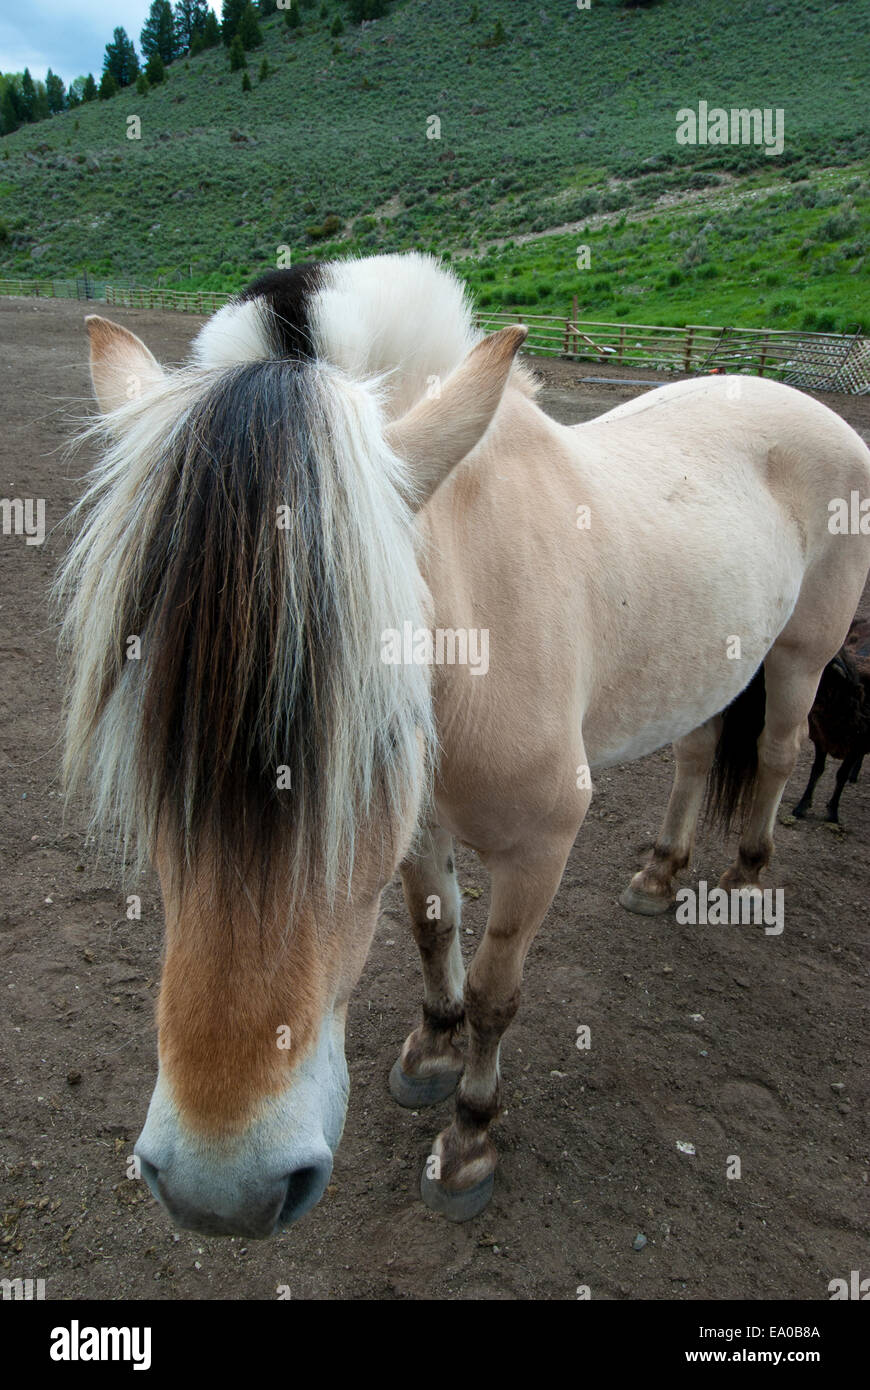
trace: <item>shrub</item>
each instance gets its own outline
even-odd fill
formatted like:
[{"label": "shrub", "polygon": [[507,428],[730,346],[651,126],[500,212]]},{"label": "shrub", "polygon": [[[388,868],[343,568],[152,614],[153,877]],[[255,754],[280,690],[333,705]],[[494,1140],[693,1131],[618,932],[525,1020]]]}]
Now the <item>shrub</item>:
[{"label": "shrub", "polygon": [[317,224],[311,225],[306,228],[306,234],[312,240],[321,240],[332,235],[341,230],[342,226],[342,221],[337,215],[328,215],[321,224]]}]

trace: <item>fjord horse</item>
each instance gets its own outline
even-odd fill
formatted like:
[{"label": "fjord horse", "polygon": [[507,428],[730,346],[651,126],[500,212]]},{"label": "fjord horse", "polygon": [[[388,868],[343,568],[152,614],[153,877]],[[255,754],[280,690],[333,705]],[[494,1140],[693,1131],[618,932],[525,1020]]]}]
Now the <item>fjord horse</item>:
[{"label": "fjord horse", "polygon": [[[707,377],[662,387],[574,429],[555,423],[536,405],[530,377],[513,359],[526,331],[514,326],[481,340],[459,282],[430,258],[414,254],[300,267],[267,275],[219,311],[199,333],[187,365],[165,373],[134,334],[97,316],[88,319],[102,453],[82,503],[82,522],[60,580],[70,672],[65,772],[73,788],[89,776],[96,818],[157,866],[165,911],[166,949],[158,1011],[159,1074],[136,1152],[149,1187],[178,1224],[212,1234],[267,1236],[311,1209],[326,1189],[347,1106],[344,1017],[373,935],[382,891],[398,866],[423,967],[423,1020],[405,1042],[389,1083],[396,1100],[418,1107],[457,1092],[453,1121],[437,1136],[421,1184],[425,1201],[456,1220],[475,1215],[489,1200],[497,1157],[488,1129],[499,1108],[499,1041],[517,1011],[525,956],[553,898],[593,793],[590,772],[675,742],[676,781],[651,859],[626,888],[624,905],[649,914],[670,906],[674,876],[687,865],[708,778],[717,808],[740,823],[739,850],[722,883],[752,890],[771,855],[775,818],[823,668],[845,639],[870,563],[870,537],[830,532],[829,501],[870,490],[870,454],[860,438],[824,405],[768,380]],[[489,633],[489,669],[383,660],[382,635],[411,628]],[[453,838],[475,849],[492,875],[487,930],[466,973],[461,952]]]}]

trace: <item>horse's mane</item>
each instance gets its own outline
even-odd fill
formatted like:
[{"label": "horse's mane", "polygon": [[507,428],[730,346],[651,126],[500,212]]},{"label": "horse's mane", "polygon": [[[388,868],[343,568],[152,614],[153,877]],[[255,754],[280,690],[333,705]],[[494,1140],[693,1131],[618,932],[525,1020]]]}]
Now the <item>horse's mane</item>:
[{"label": "horse's mane", "polygon": [[[96,821],[152,858],[159,841],[177,867],[208,860],[226,893],[265,887],[269,866],[288,865],[288,893],[299,893],[312,874],[329,895],[348,881],[359,822],[391,832],[391,812],[423,794],[426,774],[421,749],[435,746],[426,668],[381,662],[382,630],[426,622],[427,593],[418,569],[404,467],[385,444],[383,424],[425,389],[427,377],[451,370],[474,336],[459,283],[422,257],[394,257],[272,274],[232,301],[201,330],[190,363],[104,417],[85,434],[103,448],[77,512],[83,522],[58,579],[70,665],[65,769],[70,789],[90,780]],[[432,296],[402,305],[402,294],[422,268]],[[130,658],[129,638],[139,638],[142,655]],[[433,299],[436,280],[441,286],[443,315]]]},{"label": "horse's mane", "polygon": [[[319,359],[333,364],[355,380],[378,379],[382,406],[387,420],[400,416],[430,390],[434,379],[445,379],[481,338],[466,287],[453,272],[426,253],[404,253],[323,263],[304,263],[291,271],[268,272],[203,326],[194,346],[195,359],[204,364],[218,366],[242,360],[255,360],[263,353],[263,335],[257,326],[251,302],[268,300],[275,310],[277,325],[276,343],[283,351],[296,349],[301,315],[305,325],[301,332],[308,349]],[[530,396],[537,391],[530,373],[515,361],[510,381]]]}]

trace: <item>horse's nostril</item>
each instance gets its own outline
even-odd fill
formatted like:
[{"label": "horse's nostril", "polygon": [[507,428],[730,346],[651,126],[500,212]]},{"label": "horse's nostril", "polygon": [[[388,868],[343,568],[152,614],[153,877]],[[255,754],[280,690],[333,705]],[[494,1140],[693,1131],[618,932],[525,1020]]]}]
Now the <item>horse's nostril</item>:
[{"label": "horse's nostril", "polygon": [[156,1166],[151,1163],[140,1155],[137,1155],[141,1175],[149,1189],[154,1196],[159,1198],[158,1181],[159,1171]]},{"label": "horse's nostril", "polygon": [[289,1175],[286,1196],[279,1217],[279,1225],[287,1225],[300,1217],[318,1202],[324,1191],[329,1178],[330,1166],[320,1165],[310,1165],[296,1170]]}]

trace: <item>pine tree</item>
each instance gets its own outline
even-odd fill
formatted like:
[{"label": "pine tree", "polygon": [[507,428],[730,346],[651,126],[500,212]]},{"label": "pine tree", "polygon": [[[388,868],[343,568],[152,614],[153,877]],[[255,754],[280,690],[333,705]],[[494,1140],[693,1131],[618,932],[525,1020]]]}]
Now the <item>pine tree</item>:
[{"label": "pine tree", "polygon": [[161,84],[165,79],[166,74],[165,69],[165,65],[159,52],[154,52],[149,58],[145,70],[145,75],[150,86],[155,86]]},{"label": "pine tree", "polygon": [[49,112],[55,114],[63,110],[66,104],[66,96],[64,82],[49,68],[46,77],[46,90]]},{"label": "pine tree", "polygon": [[140,72],[136,80],[136,91],[141,96],[147,95],[149,88],[149,82],[145,72]]},{"label": "pine tree", "polygon": [[176,0],[173,15],[177,54],[192,52],[195,38],[202,35],[210,9],[206,0]]},{"label": "pine tree", "polygon": [[215,47],[219,45],[221,41],[220,24],[214,11],[210,9],[208,13],[202,33],[204,43],[207,48]]},{"label": "pine tree", "polygon": [[252,86],[248,72],[246,70],[243,74],[242,83],[242,92],[249,92],[252,90]]},{"label": "pine tree", "polygon": [[267,79],[271,71],[269,65],[268,60],[265,56],[262,60],[259,71],[259,81],[262,82]]},{"label": "pine tree", "polygon": [[366,20],[378,19],[385,16],[387,12],[387,5],[386,0],[350,0],[350,17],[353,23],[360,23]]},{"label": "pine tree", "polygon": [[330,31],[332,37],[337,38],[344,33],[344,26],[340,16],[336,15],[333,21]]},{"label": "pine tree", "polygon": [[242,14],[248,0],[223,0],[221,24],[221,36],[224,44],[229,47],[237,33]]},{"label": "pine tree", "polygon": [[294,29],[298,28],[303,23],[299,9],[298,0],[291,0],[291,4],[285,13],[285,21],[288,27]]},{"label": "pine tree", "polygon": [[133,42],[128,37],[123,27],[115,27],[112,42],[106,45],[103,66],[103,73],[110,73],[118,88],[130,85],[139,73],[139,63]]},{"label": "pine tree", "polygon": [[5,135],[11,134],[19,125],[19,119],[16,110],[10,83],[4,82],[2,92],[0,96],[0,134]]},{"label": "pine tree", "polygon": [[85,79],[82,91],[82,98],[83,102],[90,102],[97,98],[98,93],[96,83],[93,74],[89,73]]},{"label": "pine tree", "polygon": [[20,105],[20,112],[23,122],[32,122],[35,118],[36,90],[29,68],[25,68],[21,84]]},{"label": "pine tree", "polygon": [[250,50],[262,44],[263,40],[256,12],[249,0],[245,7],[240,20],[238,32],[245,50]]},{"label": "pine tree", "polygon": [[46,87],[45,83],[41,80],[37,79],[35,83],[34,116],[34,121],[40,121],[48,118],[50,111]]},{"label": "pine tree", "polygon": [[111,72],[107,69],[104,73],[101,80],[98,91],[99,98],[102,100],[108,100],[115,96],[119,90],[117,82]]},{"label": "pine tree", "polygon": [[247,62],[242,44],[241,36],[237,33],[234,37],[230,45],[229,53],[230,65],[230,71],[236,71],[246,68]]},{"label": "pine tree", "polygon": [[152,0],[148,16],[140,35],[140,43],[144,57],[149,60],[156,52],[165,64],[171,63],[177,55],[177,45],[175,23],[171,5],[168,0]]}]

